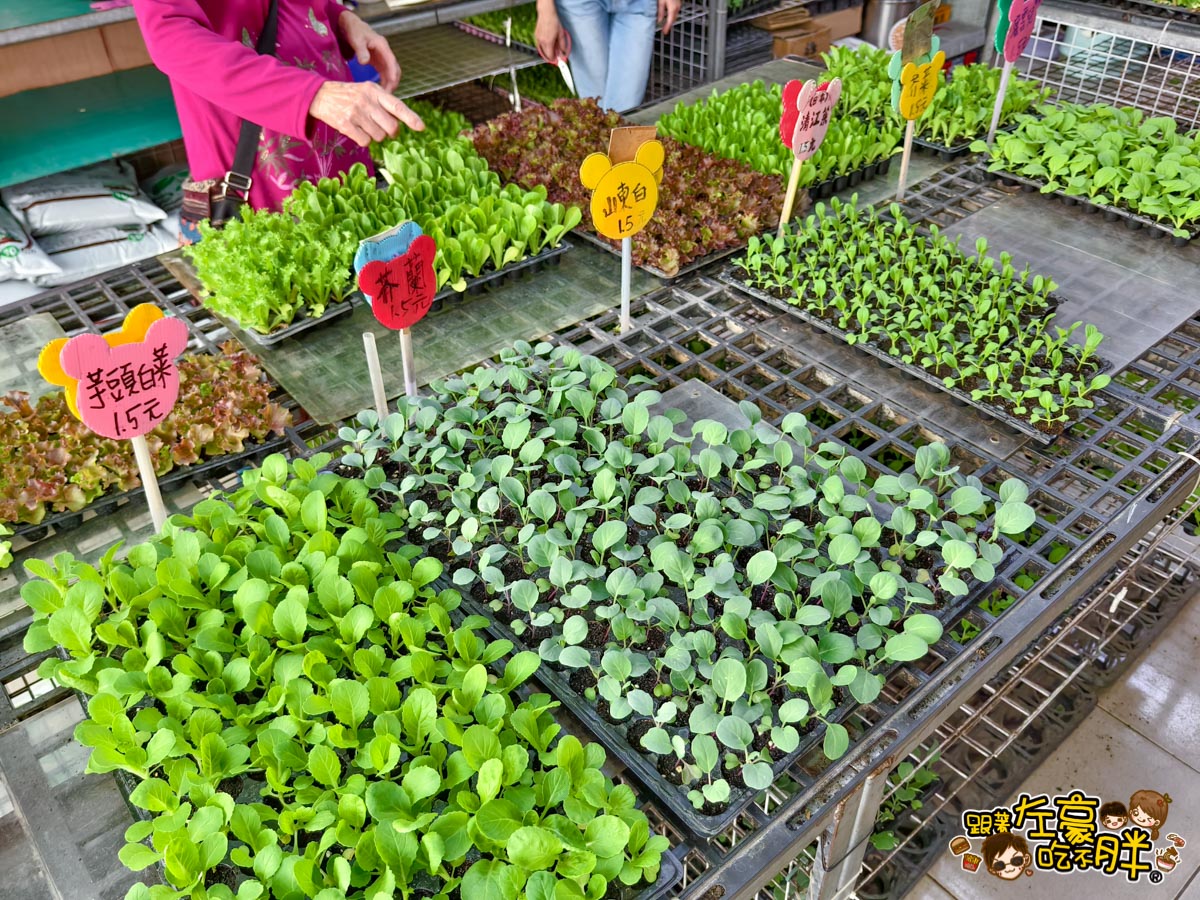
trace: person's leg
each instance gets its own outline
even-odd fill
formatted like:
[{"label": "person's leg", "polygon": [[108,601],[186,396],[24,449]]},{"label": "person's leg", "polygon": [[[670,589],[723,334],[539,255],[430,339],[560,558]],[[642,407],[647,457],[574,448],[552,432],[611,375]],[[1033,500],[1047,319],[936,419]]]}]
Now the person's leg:
[{"label": "person's leg", "polygon": [[620,112],[630,110],[643,102],[648,80],[656,33],[657,0],[611,0],[612,15],[609,37],[609,55],[606,81],[602,105]]},{"label": "person's leg", "polygon": [[555,0],[561,24],[571,36],[572,43],[571,53],[568,61],[578,96],[582,98],[591,97],[599,99],[604,94],[609,58],[609,0]]}]

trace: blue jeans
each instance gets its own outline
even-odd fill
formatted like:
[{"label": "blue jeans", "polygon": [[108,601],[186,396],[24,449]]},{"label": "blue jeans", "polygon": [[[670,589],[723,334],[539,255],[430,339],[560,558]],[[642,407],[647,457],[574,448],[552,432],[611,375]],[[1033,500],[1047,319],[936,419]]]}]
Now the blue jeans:
[{"label": "blue jeans", "polygon": [[645,95],[656,30],[657,0],[555,0],[561,23],[573,39],[569,64],[579,97],[597,97],[602,107],[624,112],[641,104]]}]

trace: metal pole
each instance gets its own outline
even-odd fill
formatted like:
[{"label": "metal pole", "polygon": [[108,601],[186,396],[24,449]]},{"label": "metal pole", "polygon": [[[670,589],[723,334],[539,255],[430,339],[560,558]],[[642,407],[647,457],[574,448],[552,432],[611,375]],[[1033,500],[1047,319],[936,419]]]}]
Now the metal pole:
[{"label": "metal pole", "polygon": [[861,872],[862,864],[888,783],[888,773],[900,761],[892,755],[874,768],[857,790],[838,804],[832,819],[821,836],[812,871],[808,900],[835,900],[852,891]]},{"label": "metal pole", "polygon": [[632,259],[631,237],[624,237],[622,241],[621,297],[620,329],[623,334],[632,328],[631,313],[631,281]]}]

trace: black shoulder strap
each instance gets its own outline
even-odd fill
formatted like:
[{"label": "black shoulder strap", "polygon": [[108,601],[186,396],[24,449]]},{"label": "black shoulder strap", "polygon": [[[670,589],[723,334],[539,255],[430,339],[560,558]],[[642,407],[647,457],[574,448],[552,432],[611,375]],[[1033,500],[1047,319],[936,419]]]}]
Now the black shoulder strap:
[{"label": "black shoulder strap", "polygon": [[[252,181],[251,176],[258,144],[262,131],[262,126],[244,119],[241,124],[239,138],[232,165],[226,179],[227,186],[243,196],[249,193]],[[275,56],[278,25],[278,10],[279,0],[271,0],[264,25],[255,49],[261,55]]]}]

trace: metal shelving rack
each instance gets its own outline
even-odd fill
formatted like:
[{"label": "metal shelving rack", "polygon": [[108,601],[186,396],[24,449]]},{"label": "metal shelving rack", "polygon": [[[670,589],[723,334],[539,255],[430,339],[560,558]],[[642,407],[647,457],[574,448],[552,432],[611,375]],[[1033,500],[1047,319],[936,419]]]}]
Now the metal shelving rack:
[{"label": "metal shelving rack", "polygon": [[396,94],[403,99],[417,96],[471,82],[477,79],[510,73],[515,81],[515,71],[538,64],[542,61],[535,55],[516,47],[508,47],[474,36],[450,24],[412,31],[403,31],[389,35],[389,42],[403,68],[403,76]]},{"label": "metal shelving rack", "polygon": [[1023,76],[1053,88],[1058,101],[1136,106],[1151,114],[1173,117],[1188,130],[1200,125],[1200,16],[1194,21],[1166,18],[1149,3],[1129,4],[1125,8],[1076,0],[1049,0],[1041,6],[1036,34],[1016,67]]}]

